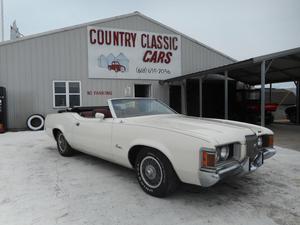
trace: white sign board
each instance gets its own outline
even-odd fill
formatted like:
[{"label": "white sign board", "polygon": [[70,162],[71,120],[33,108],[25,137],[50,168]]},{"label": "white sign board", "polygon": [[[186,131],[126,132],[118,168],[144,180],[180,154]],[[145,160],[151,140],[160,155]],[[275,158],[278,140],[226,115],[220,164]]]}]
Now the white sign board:
[{"label": "white sign board", "polygon": [[94,27],[88,27],[87,33],[88,35],[88,78],[95,78],[128,79],[152,79],[163,80],[181,75],[181,39],[179,35],[162,34],[146,32]]}]

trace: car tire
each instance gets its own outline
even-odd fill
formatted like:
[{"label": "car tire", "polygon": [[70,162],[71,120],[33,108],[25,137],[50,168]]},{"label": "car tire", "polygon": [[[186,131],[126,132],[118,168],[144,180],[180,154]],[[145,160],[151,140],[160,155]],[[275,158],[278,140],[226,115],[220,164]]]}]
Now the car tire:
[{"label": "car tire", "polygon": [[137,158],[135,163],[135,167],[137,179],[142,189],[148,194],[157,197],[161,198],[171,194],[178,188],[179,180],[168,158],[158,151],[148,148],[150,149],[144,149],[138,153]]},{"label": "car tire", "polygon": [[34,114],[30,116],[27,119],[26,124],[28,129],[32,131],[38,131],[43,129],[44,128],[45,120],[44,116],[43,116],[39,114]]},{"label": "car tire", "polygon": [[68,143],[62,132],[58,132],[56,136],[57,147],[59,154],[66,157],[71,156],[74,154],[74,150],[72,148]]}]

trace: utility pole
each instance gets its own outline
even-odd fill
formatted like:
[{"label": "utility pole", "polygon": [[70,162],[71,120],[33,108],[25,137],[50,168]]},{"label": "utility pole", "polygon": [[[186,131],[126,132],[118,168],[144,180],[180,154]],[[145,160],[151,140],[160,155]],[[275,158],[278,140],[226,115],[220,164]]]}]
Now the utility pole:
[{"label": "utility pole", "polygon": [[1,34],[0,39],[1,37],[0,41],[4,41],[4,11],[3,4],[3,0],[0,0],[0,22],[1,30]]}]

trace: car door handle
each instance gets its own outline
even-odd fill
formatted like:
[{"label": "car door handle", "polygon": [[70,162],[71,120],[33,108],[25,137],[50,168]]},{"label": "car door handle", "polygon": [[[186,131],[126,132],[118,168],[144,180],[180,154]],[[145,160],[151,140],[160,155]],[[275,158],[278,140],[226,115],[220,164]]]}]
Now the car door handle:
[{"label": "car door handle", "polygon": [[77,121],[76,126],[79,126],[81,124],[78,122]]}]

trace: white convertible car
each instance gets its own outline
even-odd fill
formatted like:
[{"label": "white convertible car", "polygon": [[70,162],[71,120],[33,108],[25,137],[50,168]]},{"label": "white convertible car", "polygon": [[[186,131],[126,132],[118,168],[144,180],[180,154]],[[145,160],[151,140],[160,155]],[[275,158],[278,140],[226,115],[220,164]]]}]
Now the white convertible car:
[{"label": "white convertible car", "polygon": [[64,156],[69,156],[73,154],[75,149],[110,161],[135,170],[138,182],[143,190],[148,194],[159,197],[163,197],[175,191],[180,182],[207,187],[211,186],[226,177],[252,172],[262,165],[264,161],[276,153],[273,147],[273,132],[266,128],[250,124],[233,121],[214,119],[207,119],[182,115],[175,112],[167,106],[156,99],[144,98],[124,98],[108,100],[108,106],[100,107],[75,107],[56,114],[48,115],[45,122],[46,132],[56,140],[59,153]]}]

